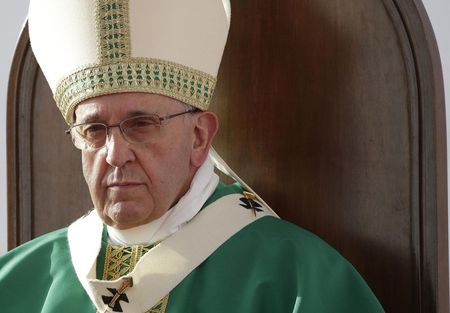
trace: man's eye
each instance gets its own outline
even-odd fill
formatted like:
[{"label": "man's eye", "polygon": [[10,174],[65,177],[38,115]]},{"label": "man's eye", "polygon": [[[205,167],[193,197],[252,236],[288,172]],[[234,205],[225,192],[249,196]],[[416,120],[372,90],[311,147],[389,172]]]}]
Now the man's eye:
[{"label": "man's eye", "polygon": [[157,126],[157,123],[155,119],[150,117],[141,117],[139,118],[138,118],[127,121],[126,125],[124,125],[127,129],[131,129],[144,128],[150,127]]},{"label": "man's eye", "polygon": [[80,134],[84,137],[87,138],[91,138],[99,136],[102,136],[105,132],[105,127],[102,125],[98,125],[95,124],[91,125],[85,125],[85,126],[81,128]]}]

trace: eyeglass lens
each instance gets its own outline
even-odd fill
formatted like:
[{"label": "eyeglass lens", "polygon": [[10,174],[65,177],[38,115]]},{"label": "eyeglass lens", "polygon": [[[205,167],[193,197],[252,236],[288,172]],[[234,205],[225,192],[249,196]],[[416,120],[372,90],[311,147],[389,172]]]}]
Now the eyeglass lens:
[{"label": "eyeglass lens", "polygon": [[75,125],[66,131],[66,133],[71,135],[73,143],[78,149],[85,150],[93,150],[101,148],[105,145],[111,128],[119,127],[122,134],[126,141],[133,144],[144,143],[148,143],[154,139],[158,138],[160,134],[160,130],[161,122],[179,116],[189,113],[194,113],[200,110],[196,108],[191,108],[191,109],[162,117],[155,114],[136,116],[124,120],[118,124],[110,125],[109,126],[102,123],[87,123]]},{"label": "eyeglass lens", "polygon": [[155,115],[148,115],[144,116],[139,116],[130,118],[122,121],[120,124],[108,126],[101,123],[88,123],[74,126],[71,131],[73,142],[76,147],[83,150],[96,149],[103,147],[106,143],[108,135],[108,128],[119,127],[125,139],[131,143],[146,143],[151,141],[152,139],[157,138],[160,132],[160,118]]}]

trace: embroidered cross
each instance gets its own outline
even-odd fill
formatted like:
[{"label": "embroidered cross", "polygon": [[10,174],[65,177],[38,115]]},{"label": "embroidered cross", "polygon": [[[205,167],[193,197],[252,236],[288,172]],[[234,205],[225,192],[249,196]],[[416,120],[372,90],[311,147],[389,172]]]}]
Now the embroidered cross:
[{"label": "embroidered cross", "polygon": [[126,289],[133,286],[133,281],[131,277],[126,277],[118,290],[114,288],[107,288],[108,290],[114,296],[102,296],[102,299],[104,303],[108,305],[114,312],[123,312],[122,308],[120,304],[120,301],[125,301],[123,302],[129,303],[128,297],[127,296],[124,292]]},{"label": "embroidered cross", "polygon": [[239,200],[243,202],[243,205],[241,202],[240,206],[244,207],[244,208],[252,210],[255,216],[256,216],[256,212],[260,212],[264,210],[261,209],[262,206],[257,202],[256,201],[256,196],[252,193],[245,191],[243,193],[244,197],[239,199]]}]

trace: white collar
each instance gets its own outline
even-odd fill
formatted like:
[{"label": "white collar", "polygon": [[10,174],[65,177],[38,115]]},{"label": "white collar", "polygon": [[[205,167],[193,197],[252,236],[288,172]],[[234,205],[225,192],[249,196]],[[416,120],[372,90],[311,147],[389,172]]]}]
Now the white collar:
[{"label": "white collar", "polygon": [[264,216],[271,215],[270,211],[263,207],[261,212],[253,212],[242,207],[243,195],[238,193],[224,196],[217,200],[201,211],[188,223],[178,231],[157,245],[140,258],[132,271],[118,279],[110,281],[96,279],[96,260],[101,247],[103,224],[96,211],[79,219],[68,227],[68,239],[73,266],[80,282],[99,312],[112,312],[105,302],[105,296],[111,296],[112,290],[118,290],[124,288],[124,283],[133,283],[126,291],[127,301],[120,302],[124,313],[146,312],[163,298],[191,272],[209,257],[212,253],[232,236],[247,225]]},{"label": "white collar", "polygon": [[214,166],[209,156],[195,174],[193,178],[189,189],[184,196],[180,198],[176,204],[161,217],[147,224],[124,230],[120,230],[110,226],[107,227],[110,243],[127,246],[138,244],[143,244],[150,245],[160,241],[166,238],[180,229],[184,224],[190,220],[197,214],[216,188],[219,181],[218,177],[214,172]]}]

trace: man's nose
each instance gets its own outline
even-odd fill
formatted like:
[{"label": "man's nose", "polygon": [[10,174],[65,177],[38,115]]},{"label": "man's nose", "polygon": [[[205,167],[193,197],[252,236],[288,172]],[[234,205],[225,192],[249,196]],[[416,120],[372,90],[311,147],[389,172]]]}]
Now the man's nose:
[{"label": "man's nose", "polygon": [[121,167],[127,163],[135,160],[135,156],[134,152],[131,148],[131,144],[125,140],[123,136],[119,127],[110,128],[107,136],[105,145],[106,151],[106,162],[114,167]]}]

